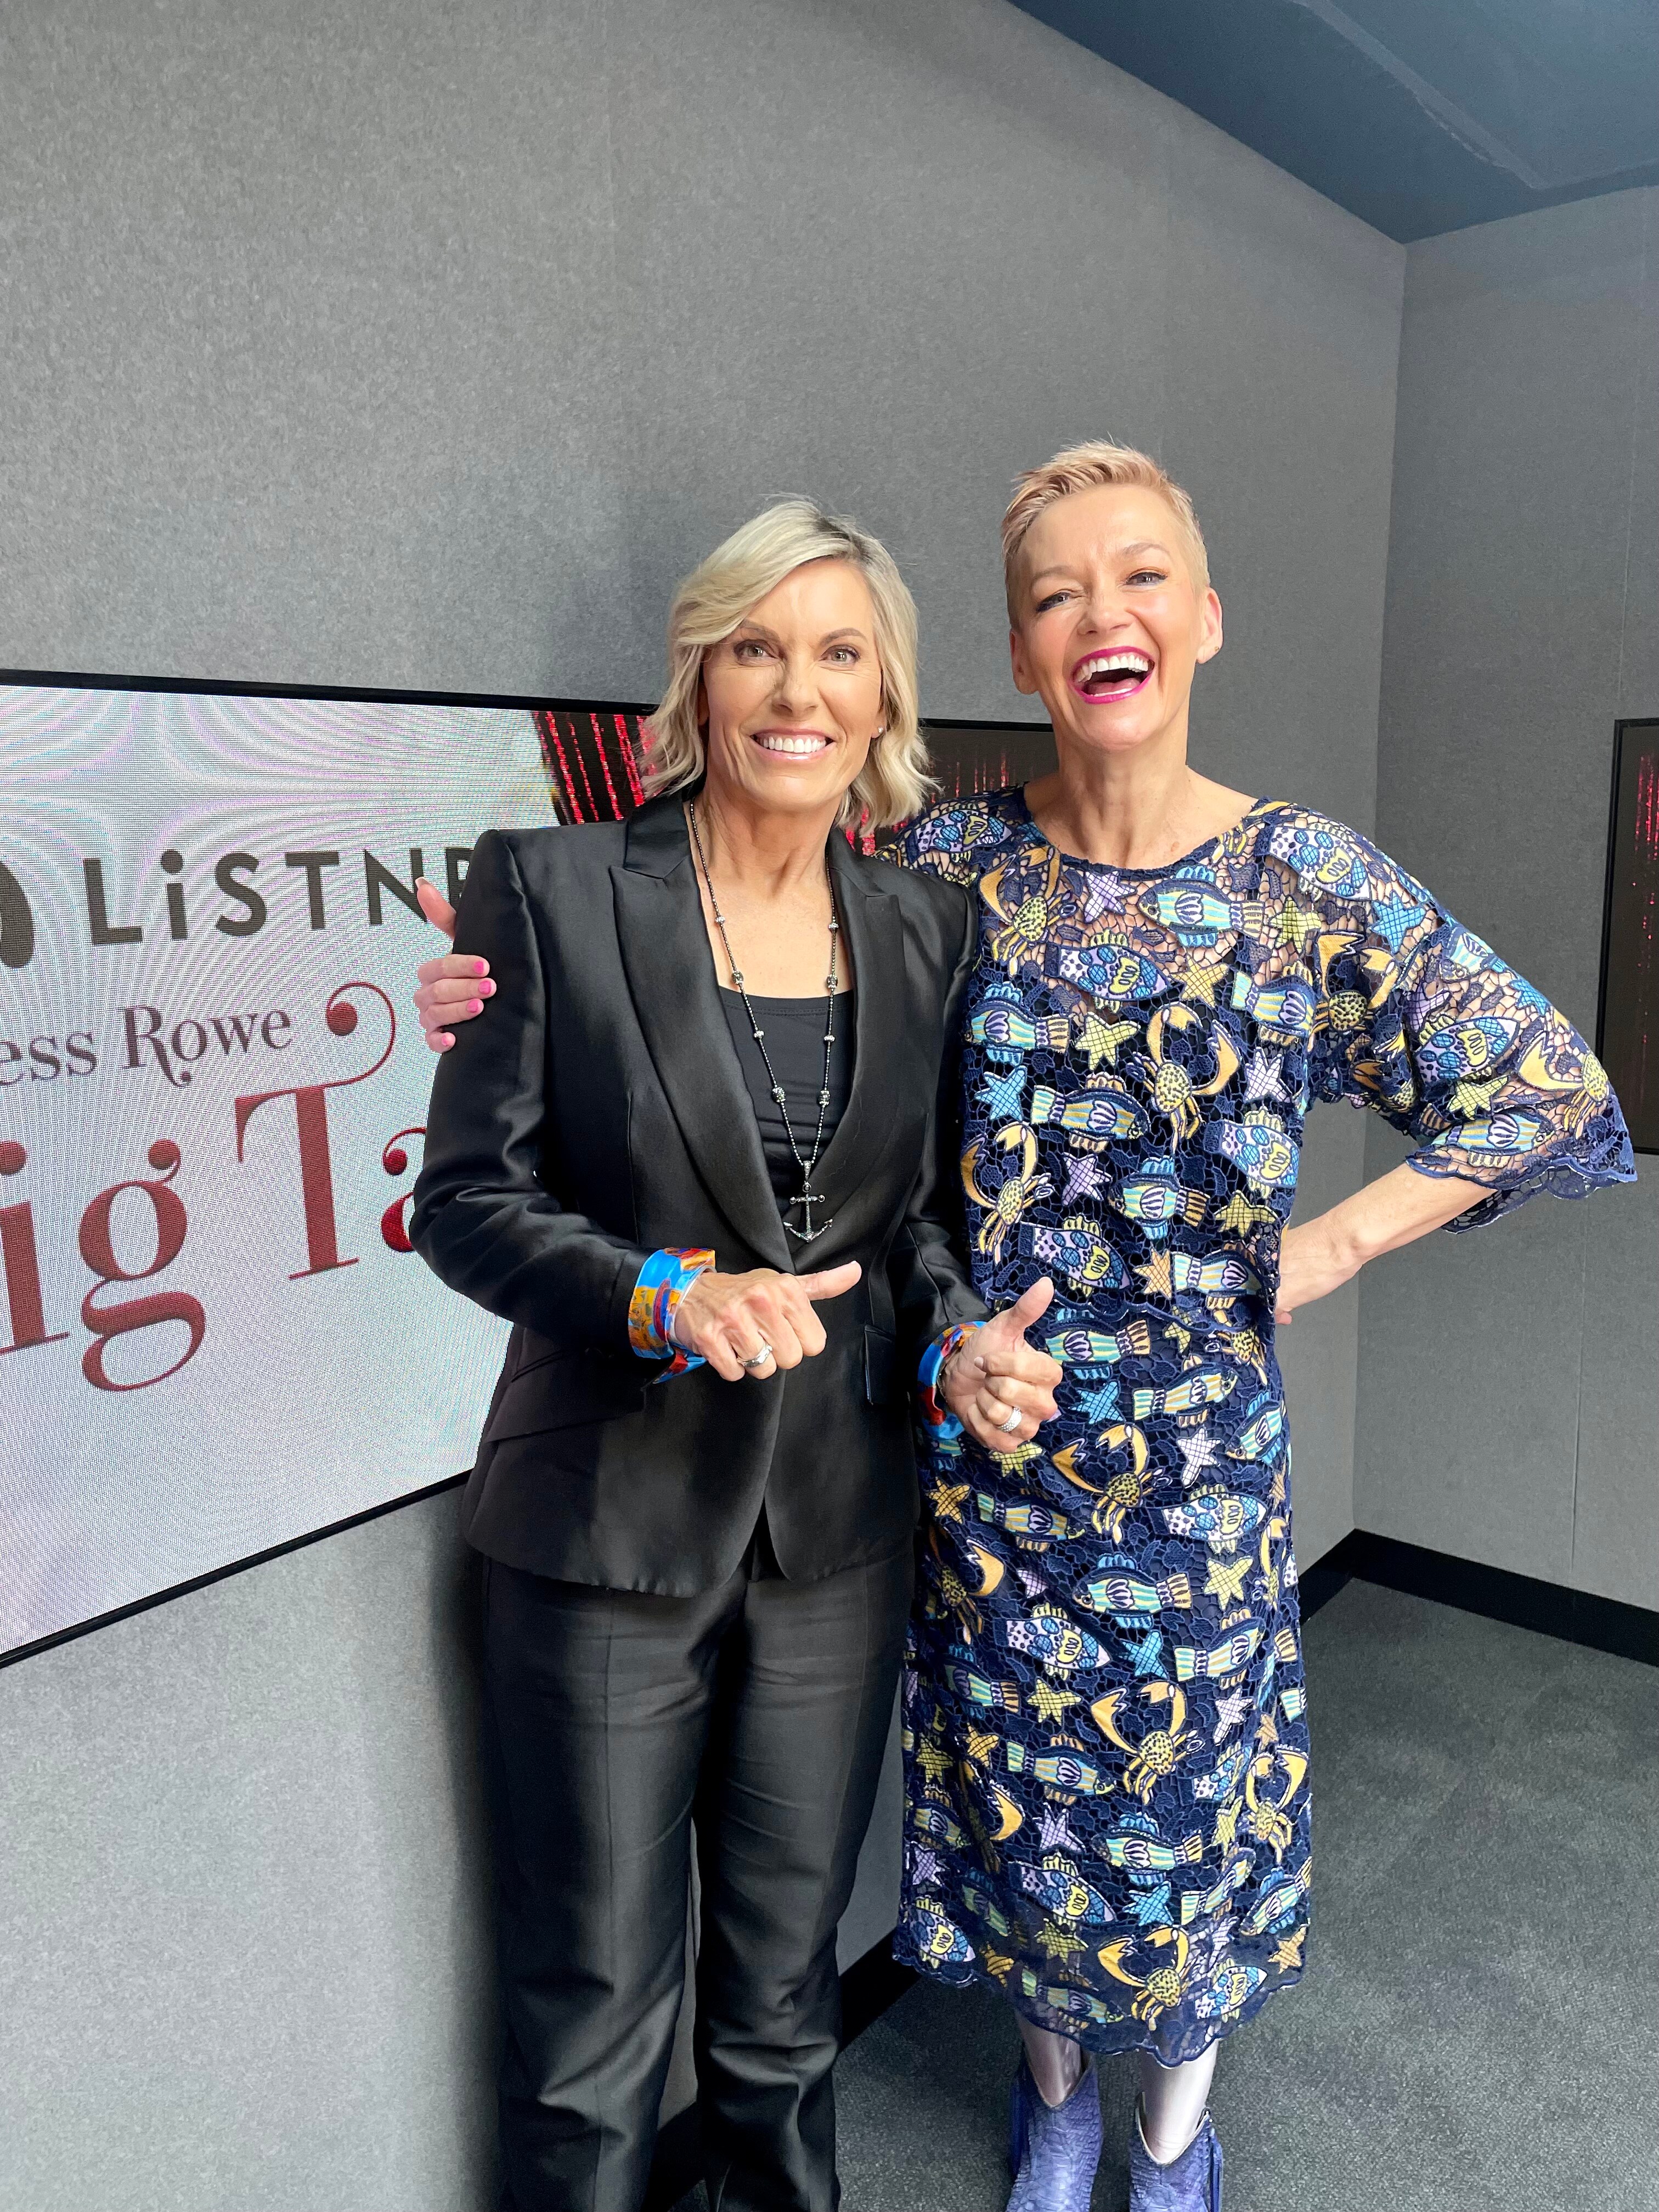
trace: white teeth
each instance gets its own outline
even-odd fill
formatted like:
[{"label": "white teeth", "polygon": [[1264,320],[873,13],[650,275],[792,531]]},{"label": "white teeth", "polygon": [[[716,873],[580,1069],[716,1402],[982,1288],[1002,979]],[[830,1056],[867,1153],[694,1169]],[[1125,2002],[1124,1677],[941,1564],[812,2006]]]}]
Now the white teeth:
[{"label": "white teeth", "polygon": [[769,735],[761,737],[758,741],[763,748],[777,753],[801,757],[811,756],[827,749],[827,740],[815,737],[795,738]]},{"label": "white teeth", "polygon": [[1148,657],[1135,651],[1125,650],[1093,656],[1081,665],[1076,672],[1074,681],[1082,684],[1097,676],[1120,678],[1128,677],[1140,678],[1150,672],[1152,664]]}]

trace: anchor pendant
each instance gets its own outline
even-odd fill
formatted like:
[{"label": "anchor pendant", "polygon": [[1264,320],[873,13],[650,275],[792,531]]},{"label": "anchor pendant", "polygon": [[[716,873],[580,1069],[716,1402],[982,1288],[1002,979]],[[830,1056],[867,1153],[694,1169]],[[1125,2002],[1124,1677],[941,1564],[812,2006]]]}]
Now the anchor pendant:
[{"label": "anchor pendant", "polygon": [[833,1223],[834,1217],[826,1218],[816,1229],[812,1224],[811,1215],[814,1204],[822,1206],[823,1200],[820,1195],[805,1185],[790,1202],[787,1211],[792,1212],[799,1206],[804,1212],[805,1227],[798,1230],[785,1218],[783,1224],[787,1233],[797,1241],[805,1244],[817,1240]]}]

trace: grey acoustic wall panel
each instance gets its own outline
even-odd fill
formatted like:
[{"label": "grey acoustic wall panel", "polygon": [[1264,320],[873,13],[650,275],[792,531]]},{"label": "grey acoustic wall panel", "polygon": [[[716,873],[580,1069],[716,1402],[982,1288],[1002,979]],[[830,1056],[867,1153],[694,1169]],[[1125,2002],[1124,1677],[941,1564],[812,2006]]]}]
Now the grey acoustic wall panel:
[{"label": "grey acoustic wall panel", "polygon": [[471,1577],[455,1534],[456,1499],[446,1493],[0,1673],[0,2203],[9,2212],[203,2206],[254,2212],[485,2204],[493,2126],[487,1884],[475,1749]]},{"label": "grey acoustic wall panel", "polygon": [[[1406,295],[1379,754],[1378,830],[1384,842],[1590,1034],[1595,1030],[1613,727],[1618,715],[1659,713],[1659,325],[1655,285],[1659,191],[1602,198],[1413,246]],[[1648,1540],[1659,1485],[1659,1218],[1650,1163],[1644,1182],[1573,1206],[1544,1200],[1490,1230],[1433,1239],[1373,1269],[1363,1288],[1356,1488],[1360,1526],[1636,1603],[1659,1601],[1659,1563]],[[1372,1134],[1373,1172],[1399,1156],[1389,1131]]]}]

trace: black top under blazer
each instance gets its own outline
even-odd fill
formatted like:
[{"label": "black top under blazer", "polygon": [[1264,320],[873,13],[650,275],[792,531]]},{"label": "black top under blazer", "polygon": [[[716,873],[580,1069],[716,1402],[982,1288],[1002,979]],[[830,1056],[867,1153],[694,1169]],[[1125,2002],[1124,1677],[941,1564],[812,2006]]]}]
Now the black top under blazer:
[{"label": "black top under blazer", "polygon": [[[679,797],[653,801],[626,823],[486,833],[476,848],[459,911],[455,949],[487,957],[498,994],[439,1062],[409,1228],[415,1247],[445,1282],[514,1324],[463,1506],[466,1538],[489,1557],[547,1577],[616,1589],[684,1595],[716,1587],[740,1565],[763,1515],[784,1575],[811,1579],[889,1555],[908,1542],[919,1510],[908,1410],[917,1362],[928,1340],[953,1322],[982,1318],[963,1246],[957,1035],[976,943],[973,900],[962,888],[860,856],[836,832],[826,852],[855,986],[856,1057],[848,1107],[815,1173],[834,1223],[811,1247],[795,1246],[781,1222],[750,1101],[718,995]],[[707,1365],[665,1381],[628,1343],[629,1301],[645,1259],[666,1246],[714,1249],[721,1270],[816,1271],[855,1259],[864,1272],[854,1291],[817,1306],[827,1349],[790,1372],[728,1384]]]}]

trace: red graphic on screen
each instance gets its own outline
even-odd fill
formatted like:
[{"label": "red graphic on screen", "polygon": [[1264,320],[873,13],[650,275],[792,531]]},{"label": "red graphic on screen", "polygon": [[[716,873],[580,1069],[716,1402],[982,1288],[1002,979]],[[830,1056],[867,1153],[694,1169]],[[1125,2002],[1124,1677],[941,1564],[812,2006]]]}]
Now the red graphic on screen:
[{"label": "red graphic on screen", "polygon": [[1619,732],[1602,981],[1599,1051],[1627,1118],[1634,1147],[1642,1152],[1659,1152],[1659,723],[1625,723]]},{"label": "red graphic on screen", "polygon": [[641,771],[647,748],[644,714],[636,708],[603,708],[586,711],[552,708],[536,711],[534,719],[556,804],[562,819],[574,823],[624,820],[644,802]]}]

